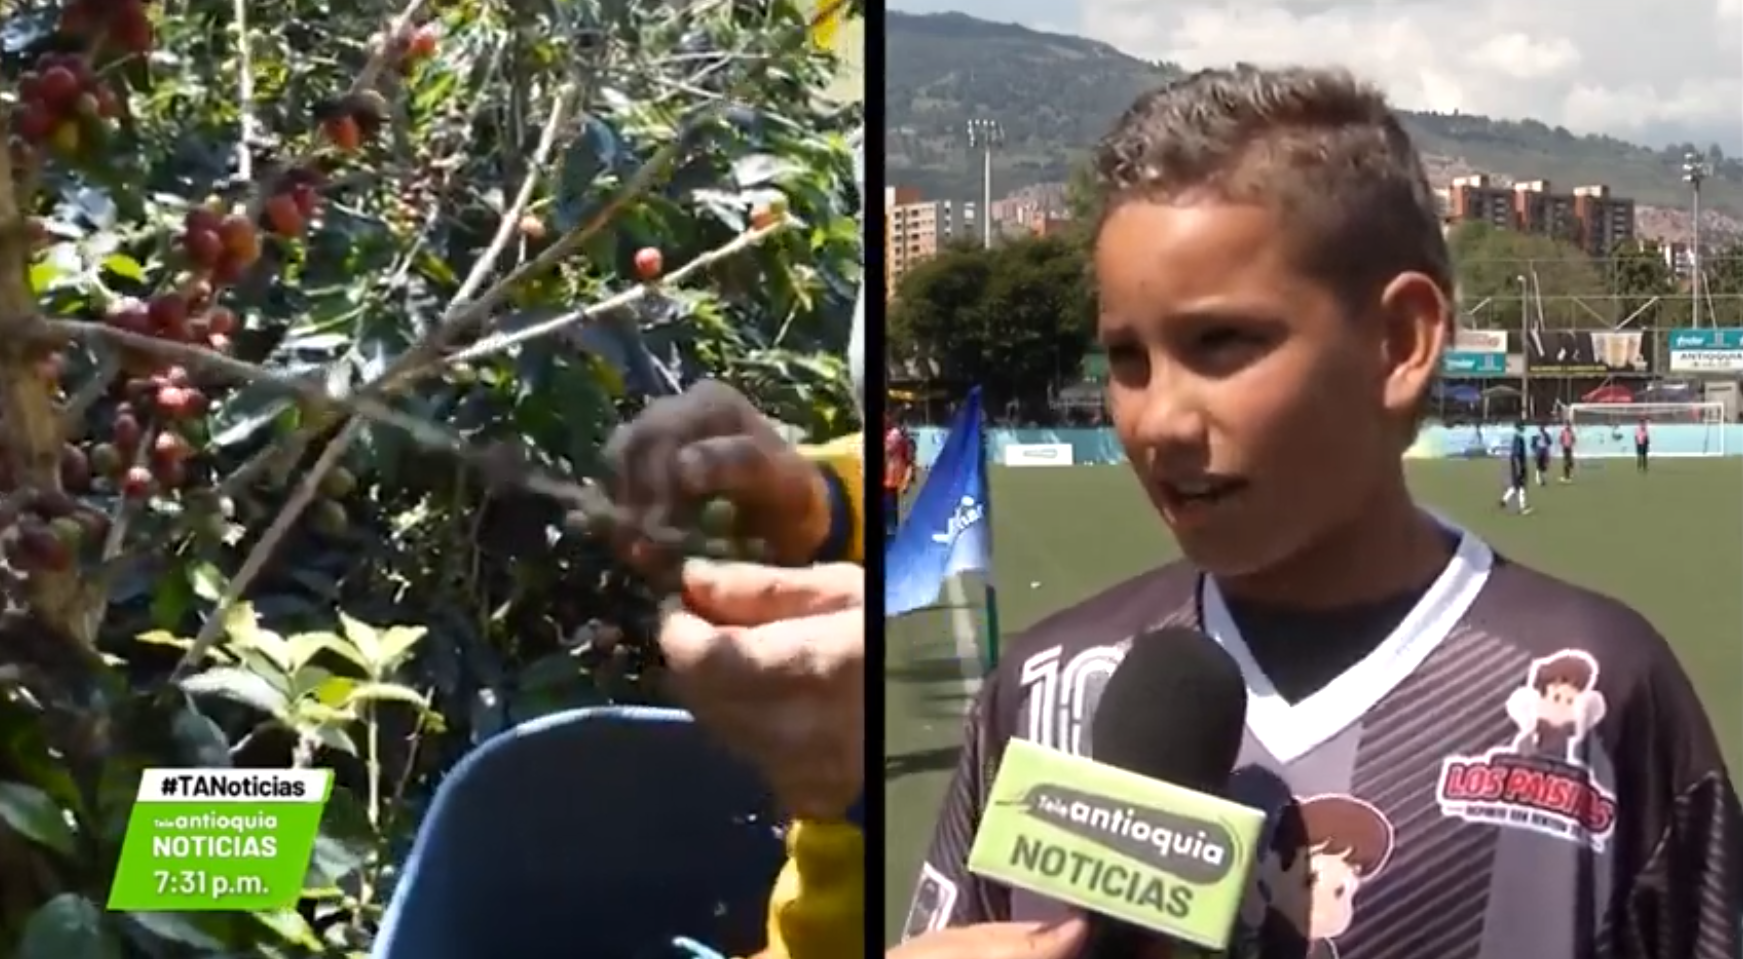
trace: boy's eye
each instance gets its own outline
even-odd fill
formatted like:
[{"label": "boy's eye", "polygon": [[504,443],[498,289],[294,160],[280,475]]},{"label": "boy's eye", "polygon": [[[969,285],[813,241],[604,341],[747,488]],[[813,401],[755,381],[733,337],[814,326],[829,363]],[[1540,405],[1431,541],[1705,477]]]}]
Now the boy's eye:
[{"label": "boy's eye", "polygon": [[1205,375],[1221,377],[1234,374],[1262,358],[1275,345],[1273,337],[1265,331],[1244,326],[1217,325],[1206,327],[1196,332],[1186,341],[1184,361]]},{"label": "boy's eye", "polygon": [[1246,331],[1230,327],[1208,329],[1198,336],[1198,347],[1208,350],[1220,350],[1238,347],[1247,347],[1259,345],[1263,342],[1259,336]]},{"label": "boy's eye", "polygon": [[1133,377],[1141,377],[1148,359],[1147,353],[1141,345],[1130,342],[1108,343],[1104,349],[1110,374],[1122,380],[1129,380]]},{"label": "boy's eye", "polygon": [[1108,345],[1105,349],[1105,353],[1109,362],[1129,362],[1143,358],[1143,351],[1134,344],[1122,343]]}]

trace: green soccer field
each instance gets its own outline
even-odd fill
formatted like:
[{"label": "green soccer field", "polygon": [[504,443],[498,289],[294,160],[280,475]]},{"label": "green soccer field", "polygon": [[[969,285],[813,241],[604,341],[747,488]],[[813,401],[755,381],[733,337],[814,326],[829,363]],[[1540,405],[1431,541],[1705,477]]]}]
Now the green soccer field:
[{"label": "green soccer field", "polygon": [[[1734,771],[1743,769],[1743,536],[1743,459],[1658,461],[1649,477],[1638,477],[1627,460],[1600,461],[1586,467],[1573,485],[1532,489],[1534,514],[1523,517],[1498,512],[1499,469],[1494,461],[1416,462],[1410,474],[1419,498],[1484,536],[1499,552],[1564,578],[1622,598],[1643,612],[1670,639],[1698,688]],[[1175,556],[1177,551],[1128,471],[1121,467],[993,470],[991,498],[1001,632],[1008,636],[1046,615]],[[967,699],[960,632],[972,626],[978,640],[985,635],[978,584],[965,588],[966,608],[926,610],[888,623],[886,685],[887,938],[898,934],[921,856],[955,759]]]}]

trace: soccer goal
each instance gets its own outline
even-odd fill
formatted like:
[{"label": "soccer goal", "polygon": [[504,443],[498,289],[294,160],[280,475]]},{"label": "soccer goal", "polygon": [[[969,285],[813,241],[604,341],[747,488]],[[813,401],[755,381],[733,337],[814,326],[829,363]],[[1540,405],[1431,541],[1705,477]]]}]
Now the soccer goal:
[{"label": "soccer goal", "polygon": [[1650,427],[1652,455],[1670,457],[1708,457],[1726,455],[1726,406],[1717,402],[1692,402],[1688,403],[1577,403],[1565,407],[1566,420],[1574,427],[1576,438],[1576,456],[1580,458],[1633,457],[1635,426],[1644,419]]}]

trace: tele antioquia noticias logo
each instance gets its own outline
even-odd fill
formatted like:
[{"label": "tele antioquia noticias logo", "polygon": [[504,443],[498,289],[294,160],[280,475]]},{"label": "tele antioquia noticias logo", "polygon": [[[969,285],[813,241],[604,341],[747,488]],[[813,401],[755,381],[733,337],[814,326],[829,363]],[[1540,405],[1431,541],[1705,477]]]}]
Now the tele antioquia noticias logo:
[{"label": "tele antioquia noticias logo", "polygon": [[331,770],[301,769],[154,769],[145,772],[132,810],[107,908],[120,911],[262,910],[292,906],[299,898],[332,782]]}]

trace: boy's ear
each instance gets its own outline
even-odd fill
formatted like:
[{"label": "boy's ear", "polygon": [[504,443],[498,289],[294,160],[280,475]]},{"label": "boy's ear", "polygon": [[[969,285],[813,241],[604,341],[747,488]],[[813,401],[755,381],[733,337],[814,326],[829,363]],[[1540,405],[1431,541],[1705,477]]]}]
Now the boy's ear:
[{"label": "boy's ear", "polygon": [[1384,325],[1383,349],[1387,373],[1384,400],[1388,409],[1402,416],[1413,416],[1423,403],[1438,371],[1450,329],[1450,305],[1446,295],[1435,281],[1423,273],[1407,272],[1398,275],[1381,291],[1380,304]]}]

